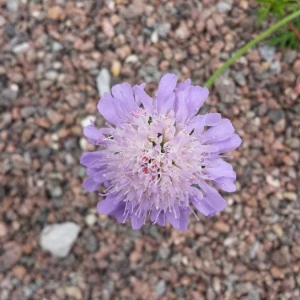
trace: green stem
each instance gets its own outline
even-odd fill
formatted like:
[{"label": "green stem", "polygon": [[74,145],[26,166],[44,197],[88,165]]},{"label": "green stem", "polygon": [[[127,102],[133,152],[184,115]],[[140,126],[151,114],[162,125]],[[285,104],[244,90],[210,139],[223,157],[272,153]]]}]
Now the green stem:
[{"label": "green stem", "polygon": [[206,87],[211,87],[215,80],[230,66],[239,58],[251,48],[261,41],[266,38],[278,29],[300,15],[300,10],[297,11],[292,13],[278,22],[273,25],[265,31],[263,32],[244,46],[240,49],[229,59],[218,69],[215,72],[207,81],[204,85]]}]

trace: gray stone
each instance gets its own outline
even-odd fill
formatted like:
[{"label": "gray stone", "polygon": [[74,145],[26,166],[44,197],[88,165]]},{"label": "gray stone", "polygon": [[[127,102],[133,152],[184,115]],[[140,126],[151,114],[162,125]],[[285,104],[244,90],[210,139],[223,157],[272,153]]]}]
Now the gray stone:
[{"label": "gray stone", "polygon": [[291,64],[292,63],[293,63],[297,56],[297,51],[293,50],[288,50],[284,53],[283,60],[286,62]]},{"label": "gray stone", "polygon": [[253,290],[249,292],[248,295],[247,294],[249,300],[259,300],[261,299],[260,296],[259,292],[257,290]]},{"label": "gray stone", "polygon": [[24,53],[22,52],[27,52],[30,48],[30,47],[29,43],[25,42],[26,43],[19,44],[13,47],[13,49],[12,49],[15,54]]},{"label": "gray stone", "polygon": [[158,35],[163,38],[166,38],[171,28],[171,24],[167,23],[158,23],[157,25],[156,23],[155,29]]},{"label": "gray stone", "polygon": [[274,74],[279,74],[281,71],[281,63],[278,61],[273,61],[275,62],[271,62],[269,68],[270,68],[270,72]]},{"label": "gray stone", "polygon": [[57,198],[61,196],[63,192],[62,188],[59,186],[55,186],[51,188],[50,187],[49,191],[51,195],[52,198]]},{"label": "gray stone", "polygon": [[246,80],[245,76],[243,72],[232,72],[232,75],[234,79],[236,82],[237,83],[241,86],[247,85],[245,84],[247,83]]},{"label": "gray stone", "polygon": [[62,44],[58,42],[53,42],[52,45],[52,50],[55,52],[62,50],[64,48]]},{"label": "gray stone", "polygon": [[111,77],[109,72],[106,68],[102,68],[104,69],[101,69],[96,79],[97,86],[98,92],[101,97],[107,92],[110,93],[110,87]]},{"label": "gray stone", "polygon": [[260,56],[266,61],[270,62],[274,60],[275,54],[275,47],[270,46],[266,45],[262,45],[264,46],[260,46],[259,49]]},{"label": "gray stone", "polygon": [[217,6],[217,10],[221,13],[229,12],[232,8],[232,4],[229,3],[224,1],[219,1],[221,2],[218,2]]},{"label": "gray stone", "polygon": [[160,280],[157,284],[155,290],[155,291],[158,296],[162,296],[165,292],[166,288],[166,284],[164,280]]},{"label": "gray stone", "polygon": [[276,109],[278,110],[270,110],[268,114],[269,119],[273,122],[276,123],[283,118],[284,118],[284,114],[283,110]]},{"label": "gray stone", "polygon": [[44,251],[48,251],[55,257],[63,258],[68,255],[80,231],[80,227],[76,224],[72,222],[65,222],[67,223],[55,224],[47,226],[43,229],[41,235],[40,244]]},{"label": "gray stone", "polygon": [[15,12],[19,9],[19,1],[17,0],[10,0],[8,1],[6,6],[8,10]]},{"label": "gray stone", "polygon": [[225,75],[221,75],[223,76],[218,77],[215,83],[216,90],[218,91],[221,101],[221,102],[226,103],[232,103],[234,102],[234,98],[233,98],[235,90],[235,85],[232,79]]}]

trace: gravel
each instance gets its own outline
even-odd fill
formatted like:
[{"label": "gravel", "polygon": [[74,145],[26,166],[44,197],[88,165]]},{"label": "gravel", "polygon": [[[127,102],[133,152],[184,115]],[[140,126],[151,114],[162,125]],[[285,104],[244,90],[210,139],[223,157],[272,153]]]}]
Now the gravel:
[{"label": "gravel", "polygon": [[[141,231],[133,231],[128,224],[117,224],[113,218],[97,215],[98,192],[88,193],[81,188],[86,174],[79,162],[82,151],[93,151],[97,149],[83,137],[82,130],[92,120],[98,128],[106,124],[96,108],[100,95],[110,91],[111,86],[124,81],[136,84],[147,82],[146,91],[155,96],[160,76],[168,71],[174,73],[182,80],[190,77],[194,84],[202,85],[217,68],[237,50],[270,25],[269,20],[258,26],[255,17],[256,1],[237,0],[169,1],[62,1],[32,1],[0,0],[0,300],[81,299],[225,299],[300,299],[299,259],[300,255],[299,162],[300,118],[300,51],[285,50],[262,43],[250,50],[226,71],[210,89],[210,96],[201,113],[218,112],[232,121],[243,142],[240,148],[229,154],[233,166],[237,173],[237,192],[224,195],[228,203],[227,209],[214,218],[201,217],[199,222],[192,215],[187,233],[178,232],[169,226],[163,228],[146,225]],[[66,223],[71,223],[71,231],[64,229],[61,241],[54,242],[59,236],[54,232]],[[46,250],[41,247],[41,238],[50,227],[50,238]],[[58,248],[64,244],[63,254]]]}]

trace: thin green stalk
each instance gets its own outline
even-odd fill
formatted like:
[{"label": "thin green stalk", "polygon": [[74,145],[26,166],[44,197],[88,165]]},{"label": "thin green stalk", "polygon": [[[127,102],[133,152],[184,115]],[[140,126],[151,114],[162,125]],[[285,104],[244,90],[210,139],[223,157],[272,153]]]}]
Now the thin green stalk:
[{"label": "thin green stalk", "polygon": [[215,80],[230,66],[239,58],[251,48],[261,41],[266,38],[278,29],[300,15],[300,10],[297,11],[292,13],[278,22],[273,25],[265,31],[263,32],[244,46],[239,50],[229,59],[210,77],[204,85],[206,87],[211,87]]}]

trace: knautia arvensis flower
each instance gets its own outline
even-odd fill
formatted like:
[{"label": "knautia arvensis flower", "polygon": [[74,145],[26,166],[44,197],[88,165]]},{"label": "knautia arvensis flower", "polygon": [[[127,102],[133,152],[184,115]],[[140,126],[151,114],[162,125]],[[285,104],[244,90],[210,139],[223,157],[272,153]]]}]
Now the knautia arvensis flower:
[{"label": "knautia arvensis flower", "polygon": [[199,86],[191,86],[190,78],[177,85],[177,77],[172,74],[166,74],[161,79],[155,99],[148,96],[144,90],[145,84],[132,87],[127,83],[118,84],[112,88],[112,95],[107,93],[99,100],[98,109],[108,122],[107,127],[99,130],[92,124],[84,128],[84,133],[89,141],[100,147],[99,151],[82,153],[81,162],[87,169],[88,178],[84,183],[84,188],[91,192],[97,190],[101,185],[105,187],[105,200],[100,201],[97,208],[100,214],[114,216],[120,223],[130,219],[133,229],[139,229],[146,221],[148,214],[152,222],[164,226],[168,220],[174,227],[183,231],[187,230],[189,215],[195,208],[206,216],[212,216],[226,207],[226,202],[216,190],[208,182],[225,191],[232,192],[236,189],[234,182],[237,177],[231,166],[222,159],[222,153],[235,149],[241,144],[241,140],[228,119],[223,119],[219,113],[210,113],[203,115],[196,114],[208,96],[208,90]]}]

